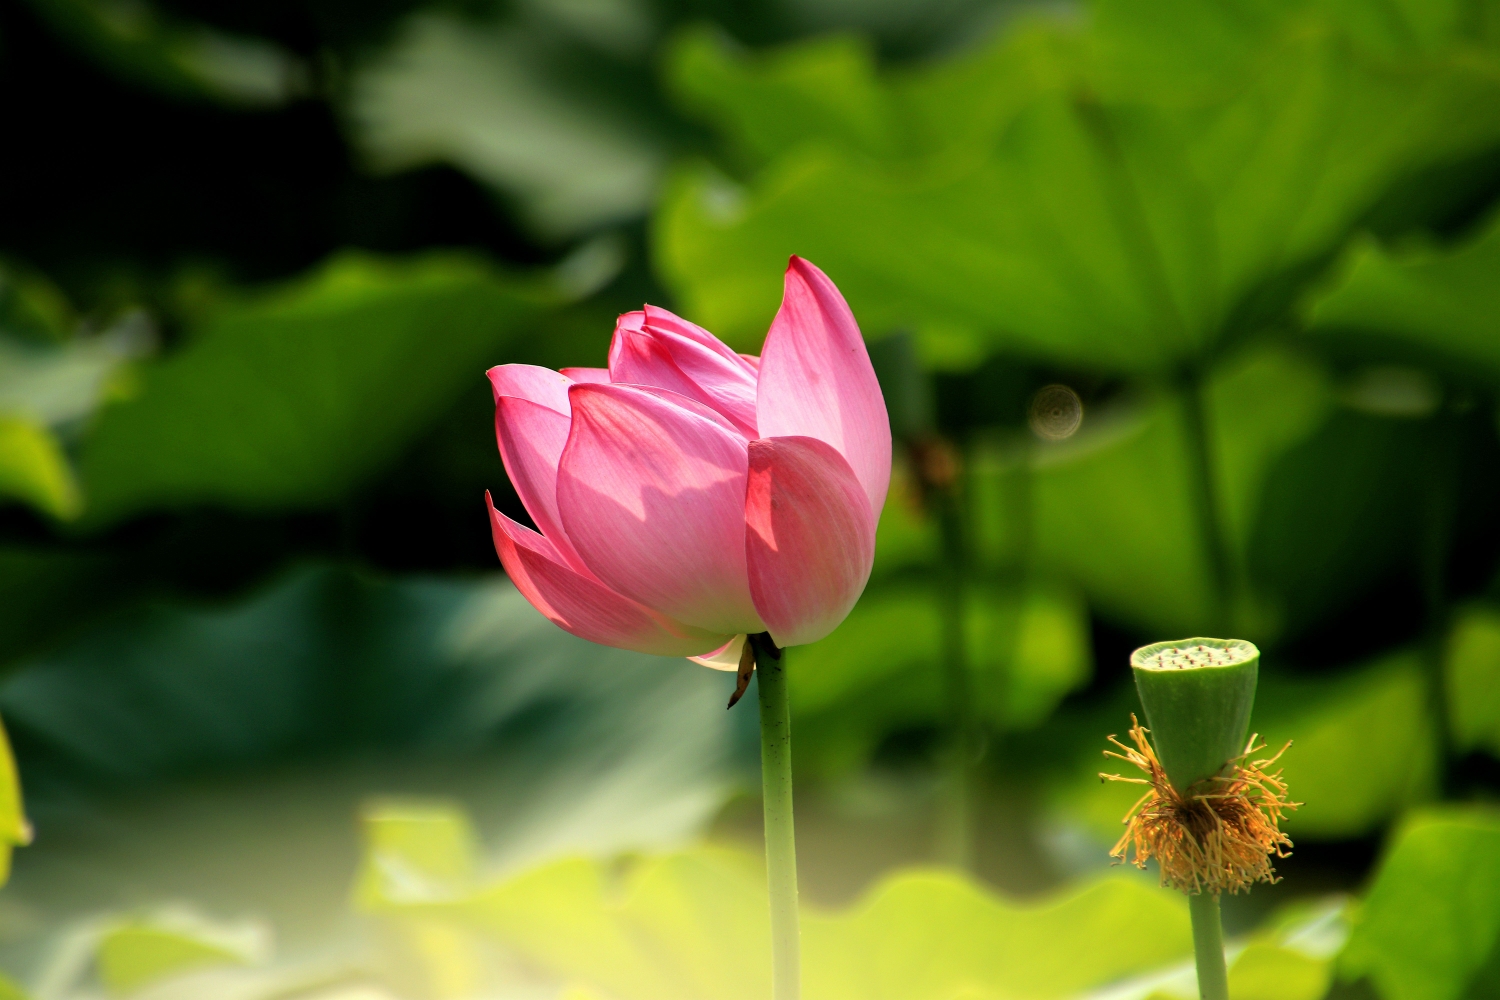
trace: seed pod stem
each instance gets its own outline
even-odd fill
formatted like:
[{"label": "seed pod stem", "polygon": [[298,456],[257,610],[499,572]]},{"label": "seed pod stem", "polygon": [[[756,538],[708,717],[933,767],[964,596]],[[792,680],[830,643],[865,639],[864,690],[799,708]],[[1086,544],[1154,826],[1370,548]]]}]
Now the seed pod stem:
[{"label": "seed pod stem", "polygon": [[1200,1000],[1229,1000],[1226,960],[1224,950],[1219,895],[1206,892],[1188,896],[1195,951],[1195,960]]}]

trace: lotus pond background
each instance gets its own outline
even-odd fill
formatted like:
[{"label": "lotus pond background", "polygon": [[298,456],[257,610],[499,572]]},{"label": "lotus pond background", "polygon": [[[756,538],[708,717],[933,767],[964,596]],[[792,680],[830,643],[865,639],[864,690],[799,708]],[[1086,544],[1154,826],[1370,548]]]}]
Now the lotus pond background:
[{"label": "lotus pond background", "polygon": [[[1287,753],[1296,848],[1278,885],[1225,901],[1237,998],[1450,1000],[1500,996],[1500,399],[1500,6],[1487,0],[1242,0],[1017,4],[977,0],[534,0],[459,2],[4,0],[0,52],[9,142],[0,169],[0,699],[35,835],[0,894],[0,997],[713,1000],[770,994],[752,708],[723,711],[733,676],[581,643],[547,624],[506,583],[489,543],[482,491],[522,518],[494,446],[487,365],[600,365],[615,314],[651,300],[753,352],[775,311],[786,256],[805,254],[841,285],[870,341],[900,438],[870,589],[834,636],[790,653],[808,995],[816,1000],[1193,997],[1187,907],[1146,873],[1107,865],[1130,791],[1097,781],[1105,736],[1130,724],[1129,649],[1164,637],[1233,633],[1266,653],[1254,727]],[[1059,383],[1083,400],[1079,430],[1062,441],[1032,399]],[[18,813],[4,808],[0,839],[23,839]]]}]

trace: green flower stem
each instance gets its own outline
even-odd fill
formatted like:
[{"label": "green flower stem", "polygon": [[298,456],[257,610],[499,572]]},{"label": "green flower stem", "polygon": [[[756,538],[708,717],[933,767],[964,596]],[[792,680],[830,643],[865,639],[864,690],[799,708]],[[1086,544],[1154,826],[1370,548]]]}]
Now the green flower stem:
[{"label": "green flower stem", "polygon": [[975,755],[975,730],[972,687],[965,630],[966,570],[961,503],[957,489],[952,485],[935,491],[942,542],[942,570],[939,591],[943,672],[947,737],[943,795],[938,823],[938,858],[944,863],[967,871],[973,864],[973,766]]},{"label": "green flower stem", "polygon": [[1204,892],[1188,897],[1193,935],[1197,976],[1200,1000],[1229,1000],[1228,984],[1220,910],[1219,895]]},{"label": "green flower stem", "polygon": [[790,715],[785,668],[784,653],[775,656],[769,642],[756,635],[756,673],[760,712],[764,826],[772,937],[774,1000],[798,1000],[800,996],[800,939],[792,783]]},{"label": "green flower stem", "polygon": [[1230,626],[1229,618],[1233,605],[1233,568],[1221,510],[1216,469],[1206,409],[1207,383],[1202,374],[1189,375],[1182,390],[1190,485],[1200,536],[1208,562],[1211,604],[1209,622],[1211,631],[1227,631]]}]

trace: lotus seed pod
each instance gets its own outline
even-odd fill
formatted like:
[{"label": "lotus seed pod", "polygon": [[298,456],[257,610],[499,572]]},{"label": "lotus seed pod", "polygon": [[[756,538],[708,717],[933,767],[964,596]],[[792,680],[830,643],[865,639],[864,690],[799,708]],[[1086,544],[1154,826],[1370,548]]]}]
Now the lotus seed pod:
[{"label": "lotus seed pod", "polygon": [[1162,642],[1140,648],[1131,655],[1131,666],[1158,758],[1174,788],[1184,795],[1193,784],[1222,773],[1228,763],[1245,752],[1258,674],[1259,651],[1252,643],[1235,639],[1194,638],[1171,642]]}]

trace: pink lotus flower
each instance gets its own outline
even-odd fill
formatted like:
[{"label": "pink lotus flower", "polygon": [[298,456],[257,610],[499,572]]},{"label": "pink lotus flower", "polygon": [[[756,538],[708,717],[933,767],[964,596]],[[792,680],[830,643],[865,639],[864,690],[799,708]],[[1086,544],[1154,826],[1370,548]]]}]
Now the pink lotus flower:
[{"label": "pink lotus flower", "polygon": [[618,319],[606,369],[551,370],[522,364],[491,368],[499,446],[509,477],[540,534],[490,508],[495,545],[507,573],[529,601],[558,626],[593,642],[657,654],[689,656],[710,666],[734,670],[744,635],[768,631],[779,647],[820,640],[843,620],[865,586],[872,566],[876,522],[890,483],[891,439],[886,408],[858,327],[840,292],[817,267],[794,256],[786,272],[784,298],[759,358],[736,354],[706,330],[653,306]]}]

